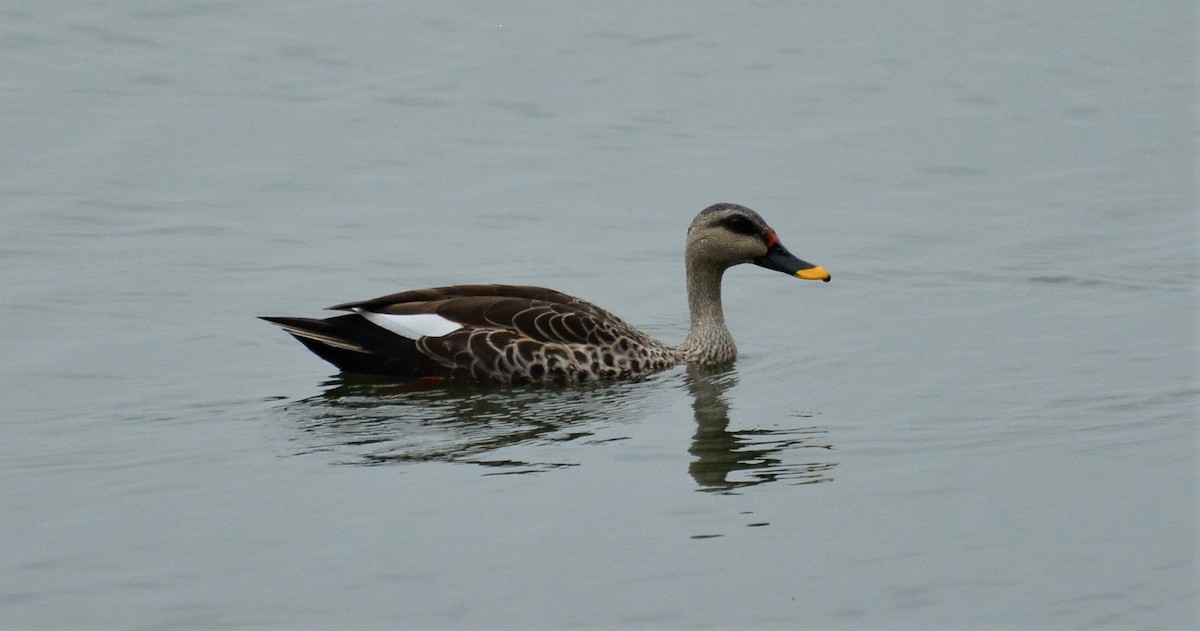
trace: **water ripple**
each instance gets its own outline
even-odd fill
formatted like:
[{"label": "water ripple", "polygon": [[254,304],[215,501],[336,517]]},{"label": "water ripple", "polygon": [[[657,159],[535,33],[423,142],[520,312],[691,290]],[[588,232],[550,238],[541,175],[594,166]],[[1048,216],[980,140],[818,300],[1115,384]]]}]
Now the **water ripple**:
[{"label": "water ripple", "polygon": [[[506,473],[533,472],[578,465],[574,462],[505,457],[496,453],[511,447],[568,443],[598,436],[603,430],[645,416],[653,398],[636,394],[650,383],[615,384],[577,388],[538,386],[500,388],[470,384],[440,384],[434,387],[354,378],[339,378],[326,384],[327,389],[320,395],[285,405],[284,409],[295,416],[303,447],[296,453],[335,452],[343,464],[373,465],[424,462],[467,463],[504,469]],[[620,439],[605,435],[604,442]]]},{"label": "water ripple", "polygon": [[632,427],[664,403],[662,385],[672,385],[690,396],[696,427],[686,451],[693,457],[687,471],[702,491],[725,493],[770,482],[808,484],[832,481],[827,428],[812,423],[813,414],[799,413],[784,421],[751,421],[741,430],[732,422],[727,392],[738,383],[736,371],[692,369],[670,372],[643,382],[576,387],[538,386],[499,387],[473,384],[443,383],[430,386],[356,378],[339,378],[327,383],[323,394],[282,405],[298,430],[296,455],[333,453],[335,463],[371,466],[436,462],[470,464],[488,468],[486,475],[534,473],[581,465],[582,454],[561,447],[587,448],[637,438]]}]

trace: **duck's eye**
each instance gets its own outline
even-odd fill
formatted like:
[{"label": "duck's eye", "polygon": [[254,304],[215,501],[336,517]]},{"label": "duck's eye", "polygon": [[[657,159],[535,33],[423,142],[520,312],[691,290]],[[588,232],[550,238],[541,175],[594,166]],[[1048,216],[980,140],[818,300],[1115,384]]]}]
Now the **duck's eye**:
[{"label": "duck's eye", "polygon": [[760,232],[757,228],[751,221],[744,217],[736,215],[725,219],[722,223],[726,228],[736,233],[754,236]]}]

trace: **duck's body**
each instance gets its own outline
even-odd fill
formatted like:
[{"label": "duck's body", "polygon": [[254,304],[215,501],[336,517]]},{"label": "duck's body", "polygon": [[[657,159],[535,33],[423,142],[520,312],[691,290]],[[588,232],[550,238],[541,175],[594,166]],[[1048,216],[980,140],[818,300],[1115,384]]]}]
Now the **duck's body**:
[{"label": "duck's body", "polygon": [[735,204],[717,204],[702,211],[689,227],[686,254],[691,330],[682,344],[673,347],[652,338],[608,311],[581,299],[540,287],[501,285],[464,285],[416,290],[330,307],[352,313],[327,319],[263,317],[282,328],[319,356],[346,372],[391,375],[407,378],[459,378],[496,382],[568,382],[640,378],[683,363],[723,364],[736,358],[736,348],[723,319],[719,287],[725,268],[748,262],[806,279],[830,280],[828,272],[791,256],[758,214]]},{"label": "duck's body", "polygon": [[682,363],[683,354],[635,329],[616,316],[592,304],[556,291],[538,287],[502,285],[462,285],[409,291],[366,301],[333,306],[353,313],[328,319],[266,318],[294,335],[311,350],[346,372],[395,375],[407,377],[446,377],[498,382],[529,381],[563,382],[640,377]]}]

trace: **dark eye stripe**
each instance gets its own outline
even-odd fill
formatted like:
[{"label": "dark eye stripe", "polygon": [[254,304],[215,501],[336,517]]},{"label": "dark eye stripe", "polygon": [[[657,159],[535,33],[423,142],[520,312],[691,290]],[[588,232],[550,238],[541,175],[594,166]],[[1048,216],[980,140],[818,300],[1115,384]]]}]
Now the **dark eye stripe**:
[{"label": "dark eye stripe", "polygon": [[750,236],[756,236],[760,235],[762,231],[755,223],[744,217],[739,215],[734,215],[721,220],[720,225],[733,232]]}]

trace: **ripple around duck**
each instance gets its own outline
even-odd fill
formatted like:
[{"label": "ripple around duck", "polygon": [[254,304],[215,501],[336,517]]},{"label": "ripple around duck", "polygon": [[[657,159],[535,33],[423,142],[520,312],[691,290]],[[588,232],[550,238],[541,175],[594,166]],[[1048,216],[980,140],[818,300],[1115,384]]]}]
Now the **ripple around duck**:
[{"label": "ripple around duck", "polygon": [[295,416],[304,446],[299,453],[330,452],[339,454],[339,464],[375,465],[426,462],[466,463],[502,469],[504,473],[526,473],[577,465],[577,462],[542,461],[508,458],[500,451],[511,447],[559,444],[590,438],[602,443],[624,438],[603,434],[605,429],[645,416],[656,399],[636,394],[650,386],[647,382],[575,387],[530,386],[504,387],[454,383],[423,387],[415,384],[344,378],[330,381],[322,394],[285,405],[284,410]]},{"label": "ripple around duck", "polygon": [[731,407],[728,392],[738,384],[738,373],[734,370],[690,367],[684,375],[683,384],[693,399],[692,406],[697,428],[688,451],[696,458],[689,466],[689,473],[703,492],[732,493],[742,488],[773,482],[796,484],[809,484],[833,481],[830,472],[837,466],[831,460],[826,428],[812,423],[813,413],[794,413],[786,420],[773,422],[766,419],[747,419],[745,423],[734,423],[731,419],[744,415]]},{"label": "ripple around duck", "polygon": [[812,422],[812,414],[793,414],[787,419],[732,423],[727,391],[737,384],[737,372],[691,369],[664,373],[646,381],[585,386],[497,386],[451,383],[429,386],[345,377],[328,382],[322,394],[281,406],[298,431],[296,455],[331,453],[333,463],[371,466],[439,462],[477,465],[489,469],[485,475],[534,473],[580,465],[580,452],[560,448],[571,443],[577,449],[647,437],[631,427],[669,402],[673,391],[684,390],[690,397],[696,428],[689,443],[680,444],[693,458],[687,470],[701,491],[727,493],[766,483],[808,484],[832,481],[827,429]]},{"label": "ripple around duck", "polygon": [[[827,451],[832,449],[826,438],[827,431],[824,427],[809,426],[779,429],[757,429],[734,431],[701,426],[697,431],[689,452],[697,458],[689,467],[689,473],[704,492],[730,493],[741,488],[772,482],[781,482],[793,484],[814,484],[832,481],[831,472],[837,464],[829,461]],[[796,462],[799,454],[809,454]]]}]

